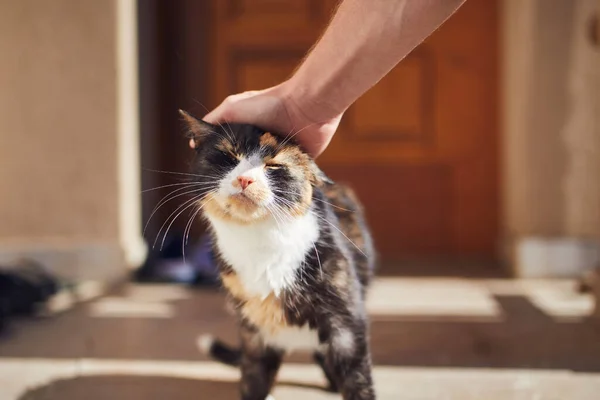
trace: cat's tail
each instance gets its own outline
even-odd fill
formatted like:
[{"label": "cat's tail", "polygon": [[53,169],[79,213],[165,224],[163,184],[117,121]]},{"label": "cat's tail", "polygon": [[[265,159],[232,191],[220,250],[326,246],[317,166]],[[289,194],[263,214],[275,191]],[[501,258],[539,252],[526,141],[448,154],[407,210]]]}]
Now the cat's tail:
[{"label": "cat's tail", "polygon": [[225,364],[233,366],[239,366],[241,362],[241,350],[230,346],[211,335],[206,334],[199,337],[197,341],[197,345],[200,351],[210,357]]}]

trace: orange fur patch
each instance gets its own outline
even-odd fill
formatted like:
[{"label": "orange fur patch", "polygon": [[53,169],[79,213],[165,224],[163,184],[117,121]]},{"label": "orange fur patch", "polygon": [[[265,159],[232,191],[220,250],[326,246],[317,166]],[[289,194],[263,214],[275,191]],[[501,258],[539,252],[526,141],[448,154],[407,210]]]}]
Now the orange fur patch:
[{"label": "orange fur patch", "polygon": [[291,208],[289,211],[291,215],[296,216],[301,216],[305,214],[309,209],[312,202],[312,195],[313,191],[311,185],[307,183],[307,185],[303,188],[301,201],[297,203],[295,207]]},{"label": "orange fur patch", "polygon": [[287,146],[280,150],[272,160],[275,162],[288,166],[291,173],[296,175],[299,180],[306,180],[307,184],[302,190],[302,198],[299,204],[291,210],[289,210],[292,215],[297,216],[304,215],[310,206],[312,199],[312,186],[309,184],[312,177],[312,173],[309,162],[309,157],[298,148],[293,146]]},{"label": "orange fur patch", "polygon": [[[266,211],[258,216],[251,218],[244,218],[235,215],[229,212],[225,209],[213,199],[209,200],[202,203],[203,211],[225,221],[228,221],[246,225],[258,222],[263,220],[269,215]],[[257,207],[252,207],[254,208],[245,210],[250,212],[257,211]],[[236,205],[230,205],[233,206],[246,206],[240,204]]]},{"label": "orange fur patch", "polygon": [[235,149],[231,143],[231,142],[225,139],[222,139],[215,147],[219,150],[228,153],[233,157],[239,160],[239,156],[240,155],[236,154]]},{"label": "orange fur patch", "polygon": [[276,139],[271,133],[267,132],[261,136],[259,141],[261,146],[266,146],[277,147],[278,143]]},{"label": "orange fur patch", "polygon": [[242,315],[259,328],[274,333],[288,325],[287,322],[281,300],[272,293],[266,298],[262,299],[258,296],[248,294],[236,273],[229,273],[221,276],[224,285],[232,296],[242,302],[241,309]]},{"label": "orange fur patch", "polygon": [[274,158],[275,161],[280,162],[284,164],[293,165],[308,170],[308,162],[307,157],[298,147],[287,146],[282,149],[278,152]]}]

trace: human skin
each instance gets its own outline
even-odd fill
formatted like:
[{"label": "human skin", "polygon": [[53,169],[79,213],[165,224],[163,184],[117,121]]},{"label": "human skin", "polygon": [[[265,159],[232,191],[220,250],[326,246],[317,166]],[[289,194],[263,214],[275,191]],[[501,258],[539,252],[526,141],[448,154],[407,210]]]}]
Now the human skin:
[{"label": "human skin", "polygon": [[263,129],[284,135],[293,135],[295,140],[313,157],[319,156],[327,147],[336,131],[344,112],[363,94],[385,76],[398,63],[433,32],[467,0],[344,0],[322,36],[292,76],[281,84],[259,91],[250,91],[229,96],[216,108],[204,117],[205,121],[214,124],[228,122],[253,124]]}]

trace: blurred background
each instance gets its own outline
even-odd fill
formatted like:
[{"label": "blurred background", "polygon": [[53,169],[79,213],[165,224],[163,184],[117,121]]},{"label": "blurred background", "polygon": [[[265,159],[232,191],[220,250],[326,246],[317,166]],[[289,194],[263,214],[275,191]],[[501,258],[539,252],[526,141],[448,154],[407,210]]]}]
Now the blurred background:
[{"label": "blurred background", "polygon": [[[202,221],[193,221],[181,206],[188,197],[176,191],[191,158],[177,111],[181,107],[200,117],[231,93],[271,86],[287,78],[323,31],[338,1],[329,0],[0,0],[0,351],[0,399],[147,399],[236,398],[236,372],[208,361],[196,348],[196,337],[209,331],[235,343],[235,323],[225,310]],[[600,294],[600,59],[600,2],[593,0],[468,0],[463,8],[346,112],[338,133],[318,164],[334,179],[351,183],[364,203],[380,257],[379,277],[369,299],[376,380],[381,399],[595,399],[600,388],[600,312],[594,306]],[[283,370],[277,398],[337,398],[318,389],[323,380],[306,358],[296,357]],[[188,244],[182,247],[187,225],[193,222]]]}]

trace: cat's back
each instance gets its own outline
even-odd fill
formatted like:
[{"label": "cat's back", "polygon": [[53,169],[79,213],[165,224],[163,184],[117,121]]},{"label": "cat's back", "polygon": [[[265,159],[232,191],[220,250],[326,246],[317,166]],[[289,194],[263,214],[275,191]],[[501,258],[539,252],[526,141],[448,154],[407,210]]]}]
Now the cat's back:
[{"label": "cat's back", "polygon": [[352,251],[360,280],[364,287],[368,285],[374,273],[376,256],[371,234],[365,217],[363,207],[354,191],[347,185],[340,183],[323,185],[322,189],[323,193],[330,204],[338,220],[340,229],[343,233],[352,243],[349,247]]}]

